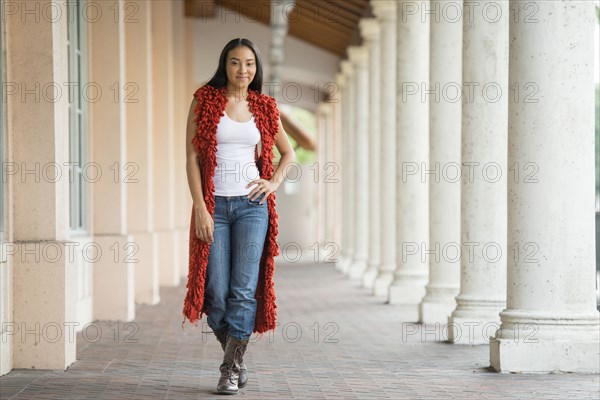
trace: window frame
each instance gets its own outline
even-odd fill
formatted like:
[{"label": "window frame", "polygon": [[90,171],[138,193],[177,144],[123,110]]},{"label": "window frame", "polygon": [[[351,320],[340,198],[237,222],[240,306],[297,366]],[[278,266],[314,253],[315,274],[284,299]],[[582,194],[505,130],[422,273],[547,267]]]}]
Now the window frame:
[{"label": "window frame", "polygon": [[[67,9],[68,21],[68,33],[67,37],[69,77],[69,161],[78,164],[69,166],[69,197],[70,201],[69,216],[70,236],[90,236],[89,206],[90,202],[90,190],[89,183],[84,179],[82,173],[89,161],[89,106],[83,97],[84,90],[88,82],[88,28],[82,16],[81,10],[85,7],[86,0],[71,0]],[[73,93],[75,98],[70,98]]]}]

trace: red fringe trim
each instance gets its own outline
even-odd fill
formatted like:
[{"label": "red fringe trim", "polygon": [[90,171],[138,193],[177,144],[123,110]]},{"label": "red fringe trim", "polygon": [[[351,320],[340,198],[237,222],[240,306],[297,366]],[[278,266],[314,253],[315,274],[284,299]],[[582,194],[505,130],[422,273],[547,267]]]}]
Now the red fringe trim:
[{"label": "red fringe trim", "polygon": [[[227,103],[226,88],[216,89],[210,86],[203,86],[196,91],[194,95],[198,100],[194,119],[198,128],[197,133],[192,142],[200,158],[201,183],[208,212],[213,216],[215,207],[213,178],[216,167],[216,153],[217,147],[216,136],[217,126],[224,112]],[[256,290],[257,305],[254,332],[260,334],[275,329],[277,312],[276,298],[273,278],[275,268],[274,257],[280,254],[277,241],[278,229],[278,215],[276,211],[276,194],[272,193],[267,200],[269,219],[267,234],[260,263],[259,278]],[[186,317],[192,324],[207,314],[204,291],[210,244],[202,242],[195,236],[195,213],[192,206],[189,239],[189,266],[187,292],[184,302],[182,328],[183,330]],[[255,117],[255,123],[261,134],[262,147],[260,157],[255,147],[255,159],[261,178],[268,180],[272,178],[274,170],[273,161],[273,148],[278,130],[279,114],[275,99],[250,89],[248,95],[249,108]]]}]

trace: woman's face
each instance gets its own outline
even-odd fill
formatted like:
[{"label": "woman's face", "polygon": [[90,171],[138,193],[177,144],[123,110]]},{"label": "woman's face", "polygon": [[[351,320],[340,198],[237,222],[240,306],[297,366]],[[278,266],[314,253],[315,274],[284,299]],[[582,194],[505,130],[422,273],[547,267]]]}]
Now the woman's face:
[{"label": "woman's face", "polygon": [[231,85],[237,88],[243,88],[248,86],[253,81],[256,71],[256,60],[253,52],[249,47],[241,46],[233,49],[228,52],[226,67],[226,71],[229,85]]}]

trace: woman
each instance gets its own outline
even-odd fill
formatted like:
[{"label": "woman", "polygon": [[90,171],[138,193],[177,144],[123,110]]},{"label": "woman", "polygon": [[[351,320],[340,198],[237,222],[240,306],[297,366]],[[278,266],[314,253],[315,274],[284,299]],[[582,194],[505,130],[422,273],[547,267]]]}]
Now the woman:
[{"label": "woman", "polygon": [[[282,127],[275,99],[262,93],[263,74],[260,53],[253,43],[246,39],[238,38],[229,42],[222,50],[217,71],[208,83],[197,90],[189,110],[186,145],[188,182],[193,200],[193,205],[190,229],[190,264],[186,296],[183,313],[192,323],[207,313],[207,321],[224,350],[224,357],[220,369],[221,375],[217,387],[217,393],[234,394],[247,383],[247,374],[243,359],[251,332],[261,333],[275,328],[276,307],[273,280],[274,256],[279,254],[277,242],[277,214],[275,208],[275,192],[285,177],[286,165],[295,160],[295,154]],[[281,155],[277,170],[273,172],[273,143]]]}]

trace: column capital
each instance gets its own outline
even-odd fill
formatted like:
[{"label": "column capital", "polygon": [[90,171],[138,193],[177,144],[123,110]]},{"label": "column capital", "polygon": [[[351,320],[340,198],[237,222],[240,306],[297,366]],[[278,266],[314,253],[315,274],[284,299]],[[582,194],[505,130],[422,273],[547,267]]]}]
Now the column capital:
[{"label": "column capital", "polygon": [[341,63],[342,74],[344,74],[345,78],[348,78],[352,76],[354,72],[354,67],[351,61],[349,60],[342,60]]},{"label": "column capital", "polygon": [[397,2],[394,0],[379,0],[377,1],[372,1],[371,5],[373,13],[376,17],[382,20],[397,20]]},{"label": "column capital", "polygon": [[318,113],[323,116],[330,116],[332,113],[332,104],[330,103],[322,103],[318,105],[317,111]]},{"label": "column capital", "polygon": [[368,48],[365,46],[351,46],[347,48],[349,59],[352,63],[358,63],[356,64],[365,63],[368,59],[368,54],[369,56]]},{"label": "column capital", "polygon": [[345,86],[346,82],[346,77],[343,72],[340,72],[335,75],[335,81],[338,86],[339,87],[343,88]]},{"label": "column capital", "polygon": [[368,41],[372,41],[376,40],[380,38],[381,30],[379,22],[376,18],[366,18],[359,21],[359,26],[361,35],[364,39]]}]

